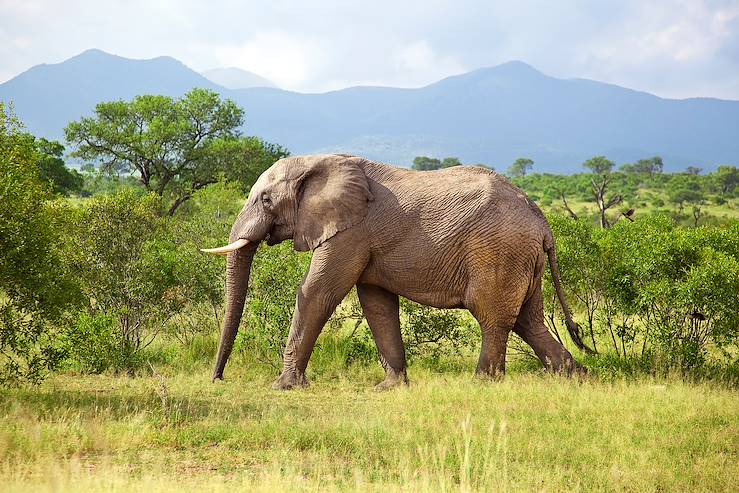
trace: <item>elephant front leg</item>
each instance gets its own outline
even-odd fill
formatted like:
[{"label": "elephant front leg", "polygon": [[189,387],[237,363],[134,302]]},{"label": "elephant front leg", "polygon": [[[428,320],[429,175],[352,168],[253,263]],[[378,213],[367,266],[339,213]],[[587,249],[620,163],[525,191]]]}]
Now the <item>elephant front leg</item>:
[{"label": "elephant front leg", "polygon": [[343,244],[338,235],[314,250],[310,267],[298,291],[296,305],[287,342],[284,352],[282,373],[273,385],[273,389],[284,390],[309,385],[305,374],[309,359],[318,337],[326,322],[357,280],[366,265],[368,255],[357,252],[355,246]]},{"label": "elephant front leg", "polygon": [[399,316],[399,300],[397,295],[377,286],[365,284],[358,284],[357,289],[359,300],[377,346],[380,357],[380,361],[385,371],[385,379],[374,388],[378,391],[383,391],[404,384],[408,383],[406,371],[406,359],[404,346],[401,335]]}]

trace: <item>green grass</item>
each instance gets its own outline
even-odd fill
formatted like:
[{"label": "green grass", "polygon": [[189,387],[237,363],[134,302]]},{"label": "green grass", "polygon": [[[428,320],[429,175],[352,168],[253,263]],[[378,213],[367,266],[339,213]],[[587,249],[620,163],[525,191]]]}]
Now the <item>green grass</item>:
[{"label": "green grass", "polygon": [[370,491],[565,491],[724,491],[735,490],[739,469],[739,396],[735,391],[712,383],[690,384],[677,379],[604,382],[567,380],[535,372],[512,374],[499,383],[474,381],[469,373],[437,373],[418,366],[411,368],[412,386],[377,395],[370,388],[383,376],[378,366],[319,371],[308,389],[283,393],[270,390],[271,370],[244,366],[244,358],[236,357],[228,369],[228,381],[210,384],[208,367],[197,365],[190,371],[158,370],[166,376],[138,377],[58,375],[36,388],[0,391],[0,481],[3,491],[316,491],[345,490]]},{"label": "green grass", "polygon": [[[709,223],[715,224],[739,219],[739,199],[729,199],[726,204],[720,205],[709,202],[700,206],[702,214],[698,225]],[[642,194],[646,194],[645,198],[636,200],[634,205],[636,216],[652,214],[662,210],[668,213],[678,213],[678,208],[673,204],[669,203],[666,193],[656,190],[642,190]],[[592,201],[572,197],[567,199],[569,207],[581,218],[592,218],[595,224],[599,213],[596,204]],[[567,213],[560,200],[553,200],[550,205],[542,206],[545,211],[561,214]],[[620,211],[625,210],[627,206],[616,207],[609,209],[607,213],[609,221],[614,221],[618,218]],[[687,204],[683,210],[685,224],[693,225],[692,210],[692,204]],[[658,197],[663,200],[665,206],[659,207],[654,205],[653,200]],[[641,206],[642,201],[647,206]]]}]

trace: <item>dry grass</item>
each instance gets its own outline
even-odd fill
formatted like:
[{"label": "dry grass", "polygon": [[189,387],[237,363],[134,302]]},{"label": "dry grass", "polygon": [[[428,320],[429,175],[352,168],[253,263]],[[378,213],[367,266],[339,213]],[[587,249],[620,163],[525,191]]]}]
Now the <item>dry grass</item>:
[{"label": "dry grass", "polygon": [[710,384],[687,384],[676,381],[575,382],[538,374],[513,375],[498,383],[472,381],[469,375],[431,373],[420,368],[412,369],[413,386],[381,394],[372,393],[371,385],[382,376],[378,368],[359,367],[316,376],[310,389],[282,393],[269,390],[269,378],[258,369],[240,370],[235,360],[226,383],[210,384],[207,370],[149,378],[61,375],[34,389],[0,392],[0,480],[4,491],[260,491],[347,490],[468,491],[523,490],[725,491],[735,489],[739,470],[739,397],[735,391]]}]

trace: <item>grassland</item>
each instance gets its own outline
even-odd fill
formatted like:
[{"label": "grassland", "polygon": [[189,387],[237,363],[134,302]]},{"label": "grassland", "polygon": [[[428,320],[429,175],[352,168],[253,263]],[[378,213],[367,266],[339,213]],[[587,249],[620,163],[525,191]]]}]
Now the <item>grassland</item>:
[{"label": "grassland", "polygon": [[419,366],[411,367],[412,386],[378,394],[370,389],[381,377],[379,366],[319,370],[308,389],[282,393],[268,389],[273,371],[249,365],[242,356],[232,361],[227,382],[211,384],[206,362],[182,372],[166,366],[150,377],[56,375],[39,387],[0,391],[0,483],[3,491],[330,491],[334,490],[385,491],[736,491],[739,474],[739,396],[736,391],[709,383],[693,384],[674,379],[603,382],[593,379],[574,381],[534,372],[511,372],[503,382],[474,382],[469,372],[435,372]]}]

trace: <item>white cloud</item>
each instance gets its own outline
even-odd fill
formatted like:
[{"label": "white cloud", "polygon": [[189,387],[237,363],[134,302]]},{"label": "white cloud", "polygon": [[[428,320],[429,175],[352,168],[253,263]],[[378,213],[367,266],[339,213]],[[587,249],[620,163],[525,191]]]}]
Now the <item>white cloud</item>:
[{"label": "white cloud", "polygon": [[442,77],[464,72],[466,68],[452,56],[440,56],[434,52],[426,40],[419,40],[401,47],[393,56],[394,67],[397,73],[401,74],[408,79],[406,83],[401,85],[420,85],[430,83]]},{"label": "white cloud", "polygon": [[324,53],[319,44],[310,40],[296,38],[289,33],[278,30],[258,31],[253,38],[239,45],[223,45],[215,47],[214,53],[217,64],[221,66],[233,66],[254,72],[274,82],[281,87],[289,88],[302,87],[311,82],[325,69]]},{"label": "white cloud", "polygon": [[237,66],[268,78],[287,90],[322,91],[363,84],[411,87],[427,84],[452,74],[515,59],[523,60],[552,75],[563,77],[588,77],[674,97],[709,95],[739,99],[739,3],[735,0],[696,0],[589,2],[578,0],[510,2],[483,0],[367,1],[355,0],[316,0],[308,3],[283,0],[138,0],[122,1],[66,0],[0,0],[0,81],[39,63],[55,63],[93,47],[136,59],[170,55],[199,70],[223,66]]}]

